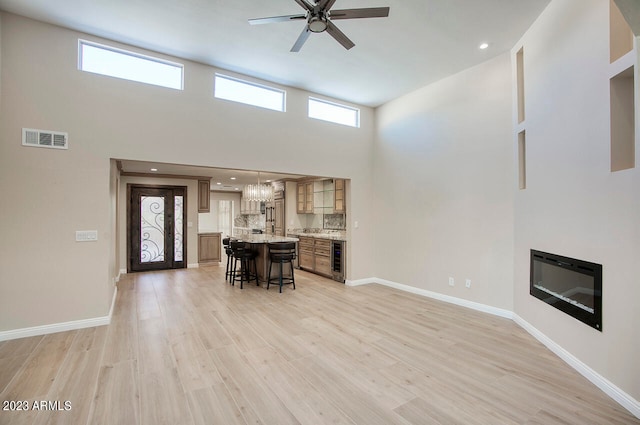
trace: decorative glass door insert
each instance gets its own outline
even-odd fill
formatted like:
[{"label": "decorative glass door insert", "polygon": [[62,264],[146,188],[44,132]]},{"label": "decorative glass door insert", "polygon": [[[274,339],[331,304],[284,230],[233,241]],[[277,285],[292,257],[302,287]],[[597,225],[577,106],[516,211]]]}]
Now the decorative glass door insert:
[{"label": "decorative glass door insert", "polygon": [[128,269],[132,271],[159,270],[185,267],[185,230],[184,211],[186,202],[186,187],[158,186],[139,186],[129,185],[129,209],[128,244],[129,260]]},{"label": "decorative glass door insert", "polygon": [[184,196],[175,196],[174,199],[174,257],[175,261],[183,261],[183,206]]},{"label": "decorative glass door insert", "polygon": [[142,196],[140,203],[141,209],[140,213],[141,219],[141,228],[140,263],[159,262],[165,262],[165,253],[164,248],[165,244],[164,207],[164,197],[146,196]]}]

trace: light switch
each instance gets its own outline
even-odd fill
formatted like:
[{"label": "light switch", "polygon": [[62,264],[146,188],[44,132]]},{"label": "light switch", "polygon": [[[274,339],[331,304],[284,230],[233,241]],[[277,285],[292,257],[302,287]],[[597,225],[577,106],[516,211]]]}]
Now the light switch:
[{"label": "light switch", "polygon": [[76,231],[76,241],[81,242],[93,242],[98,240],[98,234],[96,230],[91,230],[87,231]]}]

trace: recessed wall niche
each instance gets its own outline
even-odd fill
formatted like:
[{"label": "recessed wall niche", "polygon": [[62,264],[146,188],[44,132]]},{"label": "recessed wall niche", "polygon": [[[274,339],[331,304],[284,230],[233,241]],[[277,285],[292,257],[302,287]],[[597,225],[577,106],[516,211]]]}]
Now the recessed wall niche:
[{"label": "recessed wall niche", "polygon": [[519,189],[526,189],[526,133],[523,129],[518,135],[518,162],[519,184]]},{"label": "recessed wall niche", "polygon": [[524,87],[524,52],[522,47],[516,54],[516,73],[517,95],[517,103],[518,123],[522,123],[525,119],[525,98]]},{"label": "recessed wall niche", "polygon": [[633,168],[635,167],[635,107],[634,84],[634,67],[631,67],[615,76],[610,79],[610,103],[611,125],[610,132],[611,144],[610,148],[611,154],[611,171],[613,172]]},{"label": "recessed wall niche", "polygon": [[610,5],[609,12],[610,23],[609,27],[610,31],[610,63],[614,62],[632,50],[633,50],[634,38],[633,33],[622,14],[613,0],[610,0]]}]

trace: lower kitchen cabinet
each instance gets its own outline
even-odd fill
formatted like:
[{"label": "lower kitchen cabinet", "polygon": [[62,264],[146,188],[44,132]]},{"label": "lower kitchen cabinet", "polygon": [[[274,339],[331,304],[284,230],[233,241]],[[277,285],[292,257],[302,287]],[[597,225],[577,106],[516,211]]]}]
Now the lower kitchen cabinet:
[{"label": "lower kitchen cabinet", "polygon": [[331,264],[331,241],[329,240],[310,237],[305,237],[299,236],[299,265],[302,269],[329,277],[332,277]]},{"label": "lower kitchen cabinet", "polygon": [[220,262],[221,260],[221,233],[202,233],[198,235],[198,262],[201,264],[205,263]]},{"label": "lower kitchen cabinet", "polygon": [[316,273],[322,274],[328,276],[332,276],[331,269],[330,259],[331,257],[331,245],[330,240],[320,239],[315,239],[314,249],[315,265],[314,269]]},{"label": "lower kitchen cabinet", "polygon": [[310,271],[314,271],[314,239],[309,237],[299,237],[299,266]]}]

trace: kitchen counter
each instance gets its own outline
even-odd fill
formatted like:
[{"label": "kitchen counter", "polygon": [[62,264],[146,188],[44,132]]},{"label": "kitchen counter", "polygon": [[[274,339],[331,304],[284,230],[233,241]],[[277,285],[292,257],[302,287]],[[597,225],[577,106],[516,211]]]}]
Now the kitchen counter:
[{"label": "kitchen counter", "polygon": [[346,241],[346,234],[337,232],[335,233],[316,233],[294,232],[287,232],[287,236],[300,237],[309,237],[321,239],[337,240],[342,241]]},{"label": "kitchen counter", "polygon": [[261,244],[283,242],[298,242],[299,239],[296,237],[287,237],[271,235],[263,234],[249,234],[236,238],[239,240],[244,242],[248,242],[254,244]]}]

